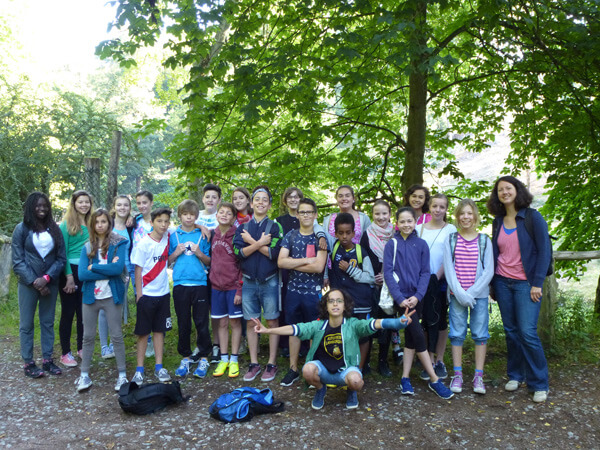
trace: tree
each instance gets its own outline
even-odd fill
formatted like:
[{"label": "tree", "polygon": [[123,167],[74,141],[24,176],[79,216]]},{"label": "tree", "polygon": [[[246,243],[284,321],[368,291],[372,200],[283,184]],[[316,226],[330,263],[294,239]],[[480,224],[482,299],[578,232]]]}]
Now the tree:
[{"label": "tree", "polygon": [[[533,159],[535,171],[549,174],[549,202],[545,212],[552,220],[562,214],[551,208],[566,202],[577,206],[578,193],[564,186],[582,186],[584,195],[598,198],[591,170],[568,174],[569,165],[584,155],[585,168],[595,169],[598,110],[598,7],[591,1],[484,0],[475,2],[413,0],[372,2],[365,0],[308,2],[296,0],[197,2],[182,0],[168,2],[121,0],[114,26],[128,30],[127,39],[104,42],[97,50],[102,57],[112,57],[126,65],[133,64],[131,56],[138,47],[162,42],[172,55],[166,62],[170,67],[188,67],[191,79],[186,87],[186,132],[177,137],[168,155],[188,179],[202,177],[229,184],[266,182],[278,190],[289,183],[308,187],[317,194],[345,182],[359,187],[359,201],[368,201],[380,196],[395,202],[408,184],[422,180],[423,168],[462,178],[451,151],[459,135],[461,145],[472,151],[484,150],[504,126],[506,116],[512,117],[511,134],[514,152],[506,170],[515,172],[529,166]],[[460,183],[456,194],[467,192],[480,198],[489,193],[489,183]],[[600,237],[578,226],[580,241],[597,245]],[[573,220],[580,224],[597,218],[581,207]],[[569,126],[567,120],[576,120],[577,126]],[[548,124],[557,126],[548,133]]]}]

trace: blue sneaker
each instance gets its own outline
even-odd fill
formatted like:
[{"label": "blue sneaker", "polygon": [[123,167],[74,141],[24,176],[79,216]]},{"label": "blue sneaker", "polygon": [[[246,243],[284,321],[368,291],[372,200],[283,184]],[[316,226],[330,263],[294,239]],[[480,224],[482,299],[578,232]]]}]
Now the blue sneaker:
[{"label": "blue sneaker", "polygon": [[434,371],[437,377],[443,380],[445,380],[448,376],[448,374],[445,366],[443,362],[442,361],[438,361],[434,366]]},{"label": "blue sneaker", "polygon": [[436,383],[430,382],[429,385],[429,389],[436,393],[438,396],[444,399],[448,399],[453,398],[454,394],[449,388],[445,386],[441,380],[439,379]]},{"label": "blue sneaker", "polygon": [[189,374],[189,370],[190,360],[187,358],[183,358],[185,359],[182,359],[180,364],[178,368],[176,369],[175,374],[176,376],[180,377],[184,377],[188,375]]},{"label": "blue sneaker", "polygon": [[320,389],[316,390],[316,392],[311,405],[313,409],[318,410],[322,409],[324,405],[324,399],[326,394],[327,388],[326,384]]},{"label": "blue sneaker", "polygon": [[352,391],[350,389],[347,393],[347,397],[346,406],[347,409],[355,409],[357,408],[359,404],[357,396],[357,391]]},{"label": "blue sneaker", "polygon": [[404,395],[414,395],[414,390],[411,383],[409,378],[405,377],[401,378],[401,394]]},{"label": "blue sneaker", "polygon": [[205,358],[201,359],[196,370],[194,371],[193,375],[198,378],[203,378],[207,375],[208,367],[209,369],[209,364],[208,359]]}]

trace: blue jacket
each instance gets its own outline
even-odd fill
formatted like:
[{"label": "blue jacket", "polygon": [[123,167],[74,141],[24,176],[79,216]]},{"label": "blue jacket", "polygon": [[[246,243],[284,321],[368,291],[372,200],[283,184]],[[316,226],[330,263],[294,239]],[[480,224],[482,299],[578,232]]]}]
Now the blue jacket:
[{"label": "blue jacket", "polygon": [[[383,270],[385,282],[391,295],[395,302],[399,304],[408,298],[414,295],[420,302],[426,293],[430,277],[429,254],[429,249],[427,243],[418,237],[414,230],[405,240],[398,231],[395,233],[393,238],[389,240],[384,248]],[[397,248],[395,262],[393,266],[394,259],[394,238],[397,242]],[[399,280],[397,283],[394,278],[394,272],[398,276]]]},{"label": "blue jacket", "polygon": [[[183,253],[175,260],[172,277],[174,286],[180,285],[207,286],[207,278],[208,269],[196,255],[192,254],[190,255]],[[170,235],[169,248],[169,256],[173,253],[179,243],[192,242],[199,245],[201,250],[205,255],[210,256],[210,245],[202,235],[201,230],[197,228],[190,232],[186,232],[179,227]]]},{"label": "blue jacket", "polygon": [[[531,214],[533,225],[533,239],[529,234],[525,225],[525,214],[527,208],[523,208],[516,214],[517,233],[520,249],[522,263],[528,281],[532,286],[541,288],[546,277],[552,258],[550,241],[548,231],[548,225],[540,213],[536,209],[531,209]],[[503,222],[503,216],[496,216],[494,220],[492,241],[494,254],[494,263],[496,267],[499,254],[498,243],[498,234]]]},{"label": "blue jacket", "polygon": [[[263,281],[278,273],[277,261],[280,249],[283,232],[282,225],[266,217],[259,223],[253,218],[249,221],[239,226],[236,231],[233,242],[235,255],[241,260],[241,269],[244,276],[253,280]],[[261,238],[262,233],[271,234],[272,239],[269,248],[269,257],[265,256],[257,250],[248,257],[244,254],[244,248],[249,245],[245,243],[242,237],[243,230],[247,230],[253,239],[257,240]]]},{"label": "blue jacket", "polygon": [[[82,287],[82,300],[84,304],[93,304],[95,300],[94,290],[96,281],[108,279],[113,298],[114,304],[120,304],[124,301],[125,285],[122,275],[124,272],[127,247],[127,239],[111,231],[108,252],[108,264],[100,264],[97,254],[91,260],[88,256],[91,246],[89,242],[85,244],[82,250],[78,268],[78,273],[79,279],[83,282]],[[118,261],[114,263],[111,262],[115,256],[118,256]],[[89,264],[92,264],[92,269],[88,270]]]}]

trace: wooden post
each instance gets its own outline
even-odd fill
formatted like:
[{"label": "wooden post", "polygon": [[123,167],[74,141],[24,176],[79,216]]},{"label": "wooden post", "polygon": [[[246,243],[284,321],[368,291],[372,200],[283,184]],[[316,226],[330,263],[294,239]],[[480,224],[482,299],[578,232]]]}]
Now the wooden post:
[{"label": "wooden post", "polygon": [[595,304],[594,311],[595,315],[595,319],[600,322],[600,275],[598,281],[598,282],[596,290]]},{"label": "wooden post", "polygon": [[553,345],[555,336],[554,319],[557,309],[558,295],[558,284],[555,275],[553,274],[545,278],[542,290],[543,293],[541,302],[541,308],[538,323],[538,333],[546,350]]},{"label": "wooden post", "polygon": [[120,154],[122,133],[120,130],[115,130],[113,134],[112,144],[107,177],[107,182],[106,205],[108,209],[112,206],[114,198],[116,197],[118,188],[118,171]]},{"label": "wooden post", "polygon": [[85,184],[85,188],[92,196],[97,207],[102,206],[97,202],[100,202],[100,165],[101,163],[99,158],[84,158],[85,176],[86,174]]}]

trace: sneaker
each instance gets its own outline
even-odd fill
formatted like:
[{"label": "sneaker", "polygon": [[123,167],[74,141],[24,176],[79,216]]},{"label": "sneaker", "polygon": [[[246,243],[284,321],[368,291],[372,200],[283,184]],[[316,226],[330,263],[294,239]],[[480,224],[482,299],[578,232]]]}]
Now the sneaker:
[{"label": "sneaker", "polygon": [[229,370],[228,377],[233,378],[235,378],[239,376],[239,363],[237,362],[230,362],[229,365]]},{"label": "sneaker", "polygon": [[155,371],[155,375],[161,383],[162,382],[167,382],[171,381],[171,377],[168,372],[166,368],[162,367],[159,371]]},{"label": "sneaker", "polygon": [[145,358],[150,358],[155,356],[155,352],[153,343],[150,336],[148,340],[147,347],[145,353]]},{"label": "sneaker", "polygon": [[443,380],[447,378],[448,374],[445,366],[443,362],[442,361],[438,361],[434,366],[434,370],[437,377]]},{"label": "sneaker", "polygon": [[322,409],[324,405],[324,399],[326,394],[327,388],[325,384],[321,389],[317,389],[314,397],[312,401],[311,405],[313,409],[318,410]]},{"label": "sneaker", "polygon": [[533,402],[540,403],[547,401],[548,391],[535,391],[533,397]]},{"label": "sneaker", "polygon": [[50,373],[52,375],[58,375],[62,374],[62,370],[57,366],[54,363],[52,359],[48,359],[43,361],[43,371],[46,372]]},{"label": "sneaker", "polygon": [[430,376],[427,371],[423,369],[420,373],[419,376],[419,378],[425,381],[429,381],[430,380]]},{"label": "sneaker", "polygon": [[261,371],[260,365],[255,363],[251,363],[249,366],[247,373],[243,376],[244,381],[253,381],[256,377]]},{"label": "sneaker", "polygon": [[515,391],[519,388],[520,382],[516,380],[509,380],[505,385],[504,389],[510,392]]},{"label": "sneaker", "polygon": [[190,360],[187,358],[183,358],[185,359],[182,359],[179,366],[175,371],[175,375],[179,377],[184,377],[188,375],[189,374],[189,370]]},{"label": "sneaker", "polygon": [[370,375],[372,373],[372,369],[369,363],[366,363],[362,370],[361,370],[363,377],[366,376]]},{"label": "sneaker", "polygon": [[104,359],[110,359],[115,357],[114,350],[112,344],[106,346],[102,346],[101,353],[101,357]]},{"label": "sneaker", "polygon": [[271,364],[267,364],[266,368],[261,377],[261,381],[265,382],[269,382],[273,380],[275,377],[277,373],[278,369],[276,365]]},{"label": "sneaker", "polygon": [[119,376],[114,387],[115,392],[119,392],[121,387],[126,384],[128,384],[128,381],[126,377],[124,376]]},{"label": "sneaker", "polygon": [[211,354],[211,358],[210,363],[213,364],[218,364],[221,360],[221,356],[220,347],[217,345],[213,345],[212,351]]},{"label": "sneaker", "polygon": [[24,373],[27,377],[34,378],[39,378],[44,376],[45,375],[44,371],[37,367],[34,361],[32,361],[29,363],[24,365]]},{"label": "sneaker", "polygon": [[230,362],[221,360],[213,373],[213,377],[220,377],[224,375],[229,365],[229,363]]},{"label": "sneaker", "polygon": [[240,342],[238,353],[239,355],[244,354],[246,354],[248,350],[247,343],[247,339],[244,337],[243,337]]},{"label": "sneaker", "polygon": [[82,359],[82,355],[83,355],[82,349],[81,349],[77,351],[77,356],[81,359]]},{"label": "sneaker", "polygon": [[194,372],[193,375],[198,378],[204,378],[207,374],[209,366],[209,364],[208,360],[204,358],[203,360],[202,358],[198,364],[198,366]]},{"label": "sneaker", "polygon": [[392,376],[392,372],[391,371],[388,363],[387,360],[380,360],[378,363],[378,373],[382,376],[388,378]]},{"label": "sneaker", "polygon": [[451,378],[450,389],[452,392],[457,393],[461,393],[462,391],[463,379],[462,374],[457,374]]},{"label": "sneaker", "polygon": [[484,384],[483,380],[481,376],[475,375],[474,379],[473,380],[473,391],[478,394],[485,394],[486,392],[486,388]]},{"label": "sneaker", "polygon": [[445,386],[441,380],[436,381],[435,383],[431,382],[428,385],[430,390],[434,392],[440,397],[444,399],[448,399],[453,398],[454,394],[449,388]]},{"label": "sneaker", "polygon": [[397,365],[398,365],[402,364],[403,360],[403,351],[400,349],[396,350],[394,350],[392,351],[394,364]]},{"label": "sneaker", "polygon": [[409,378],[405,377],[404,377],[402,378],[401,379],[401,394],[404,395],[414,395],[414,390],[411,383]]},{"label": "sneaker", "polygon": [[299,373],[290,368],[282,380],[280,384],[280,385],[285,386],[290,386],[296,381],[299,379]]},{"label": "sneaker", "polygon": [[196,346],[193,352],[189,359],[194,363],[198,363],[200,359],[200,355],[199,348],[197,347]]},{"label": "sneaker", "polygon": [[141,387],[143,383],[144,377],[142,372],[136,371],[131,381],[137,384],[139,388],[140,387]]},{"label": "sneaker", "polygon": [[357,396],[357,391],[353,391],[349,390],[347,393],[346,408],[349,409],[355,409],[357,408],[359,404]]},{"label": "sneaker", "polygon": [[92,381],[89,376],[79,376],[75,381],[76,388],[78,392],[81,392],[89,388],[93,384]]},{"label": "sneaker", "polygon": [[60,361],[60,363],[64,365],[66,367],[76,367],[77,363],[73,356],[71,352],[69,352],[66,354],[61,356]]}]

